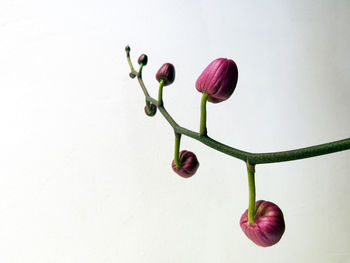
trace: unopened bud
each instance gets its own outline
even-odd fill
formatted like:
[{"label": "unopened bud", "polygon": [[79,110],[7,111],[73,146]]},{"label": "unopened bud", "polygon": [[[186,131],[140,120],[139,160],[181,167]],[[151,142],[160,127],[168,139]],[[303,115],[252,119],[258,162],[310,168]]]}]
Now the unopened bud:
[{"label": "unopened bud", "polygon": [[138,58],[138,64],[142,64],[141,63],[145,66],[147,64],[148,60],[148,59],[147,55],[143,54]]},{"label": "unopened bud", "polygon": [[203,93],[205,92],[209,94],[208,101],[214,103],[222,102],[230,97],[235,89],[237,82],[238,76],[238,72],[237,67],[234,61],[230,59],[220,58],[210,63],[200,75],[196,82],[196,89]]},{"label": "unopened bud", "polygon": [[128,44],[125,48],[126,53],[127,52],[130,52],[130,46]]},{"label": "unopened bud", "polygon": [[149,107],[145,106],[144,109],[145,112],[147,116],[153,117],[156,113],[157,109],[157,107],[152,103],[151,102]]},{"label": "unopened bud", "polygon": [[250,223],[248,219],[248,210],[245,211],[240,220],[240,225],[242,229],[246,236],[256,244],[260,246],[265,247],[271,246],[277,243],[281,238],[285,230],[285,224],[283,214],[280,208],[274,203],[262,200],[258,200],[255,204],[256,213],[254,218],[254,222]]},{"label": "unopened bud", "polygon": [[159,83],[162,79],[164,82],[164,86],[166,86],[172,84],[175,78],[175,70],[174,66],[170,63],[164,63],[158,71],[156,75],[156,79],[157,79]]},{"label": "unopened bud", "polygon": [[193,176],[196,172],[199,166],[199,163],[197,158],[195,154],[194,153],[189,151],[184,150],[179,153],[179,159],[180,167],[178,168],[176,167],[174,159],[172,162],[172,167],[175,173],[176,173],[182,177],[187,178]]}]

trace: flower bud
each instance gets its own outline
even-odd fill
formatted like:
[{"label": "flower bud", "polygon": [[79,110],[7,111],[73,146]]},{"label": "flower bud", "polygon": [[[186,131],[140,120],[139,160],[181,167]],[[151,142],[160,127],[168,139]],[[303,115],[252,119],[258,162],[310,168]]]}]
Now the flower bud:
[{"label": "flower bud", "polygon": [[137,76],[132,72],[129,73],[130,78],[135,78]]},{"label": "flower bud", "polygon": [[249,223],[248,218],[248,210],[245,211],[240,220],[240,225],[242,229],[246,236],[256,244],[260,246],[265,247],[271,246],[277,243],[281,238],[285,230],[285,224],[283,214],[280,208],[274,203],[262,200],[260,200],[255,203],[256,207],[256,214],[254,219],[254,223]]},{"label": "flower bud", "polygon": [[141,64],[141,62],[144,66],[147,65],[148,59],[147,55],[143,54],[138,58],[138,64]]},{"label": "flower bud", "polygon": [[150,110],[149,112],[146,105],[144,108],[144,112],[145,110],[146,115],[152,117],[156,114],[157,108],[153,103],[150,103]]},{"label": "flower bud", "polygon": [[175,70],[174,66],[170,63],[164,63],[158,71],[156,75],[156,79],[157,79],[159,83],[162,79],[164,82],[164,86],[166,86],[172,84],[175,78]]},{"label": "flower bud", "polygon": [[199,163],[195,154],[194,153],[189,151],[184,150],[179,153],[179,162],[181,167],[179,168],[176,167],[174,160],[172,162],[172,167],[175,173],[176,173],[182,177],[187,178],[193,176],[196,172],[199,166]]},{"label": "flower bud", "polygon": [[203,93],[205,92],[209,94],[208,101],[214,103],[218,103],[223,101],[229,98],[232,94],[235,89],[237,82],[238,76],[238,72],[237,67],[234,61],[230,59],[218,58],[210,63],[200,75],[196,82],[196,89]]},{"label": "flower bud", "polygon": [[128,44],[125,48],[126,53],[127,52],[130,52],[130,46]]}]

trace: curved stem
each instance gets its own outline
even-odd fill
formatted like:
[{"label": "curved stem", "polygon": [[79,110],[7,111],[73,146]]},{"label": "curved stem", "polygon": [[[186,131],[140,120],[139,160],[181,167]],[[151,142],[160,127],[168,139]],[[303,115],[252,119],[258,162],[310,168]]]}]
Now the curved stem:
[{"label": "curved stem", "polygon": [[[155,105],[164,117],[173,128],[175,132],[185,135],[199,141],[212,148],[221,152],[244,161],[249,160],[250,164],[254,165],[258,164],[282,162],[296,160],[318,156],[350,149],[350,138],[340,140],[322,144],[303,148],[279,152],[257,153],[252,153],[240,150],[229,146],[215,140],[207,136],[200,136],[198,132],[192,131],[180,126],[176,122],[166,110],[162,104],[160,105],[157,100],[156,100],[149,95],[141,77],[138,76],[138,81],[145,96],[146,102],[151,102]],[[132,74],[138,75],[132,66],[128,52],[127,57]]]},{"label": "curved stem", "polygon": [[137,71],[134,68],[131,61],[130,57],[130,53],[128,51],[127,54],[127,60],[131,70],[131,73],[136,76],[145,96],[146,100],[147,103],[148,101],[147,97],[148,99],[150,96],[144,84],[142,79],[142,75],[141,74],[139,75]]},{"label": "curved stem", "polygon": [[201,102],[201,106],[200,110],[201,114],[200,121],[200,128],[199,135],[201,136],[205,136],[207,135],[206,120],[207,116],[206,111],[206,105],[208,98],[208,93],[204,92],[202,96]]},{"label": "curved stem", "polygon": [[250,224],[253,224],[254,223],[255,213],[255,202],[256,198],[255,181],[255,166],[248,163],[250,162],[247,160],[247,165],[248,179],[249,193],[249,197],[248,216],[248,220]]},{"label": "curved stem", "polygon": [[164,81],[163,78],[160,82],[158,94],[158,101],[157,105],[159,106],[163,106],[163,91]]},{"label": "curved stem", "polygon": [[144,65],[142,64],[144,63],[141,63],[139,68],[138,75],[137,73],[138,77],[140,77],[142,80],[142,70]]},{"label": "curved stem", "polygon": [[[142,62],[140,65],[140,67],[137,75],[138,79],[141,79],[142,81],[142,70],[144,66]],[[148,114],[151,114],[151,109],[150,102],[146,100],[146,110]]]},{"label": "curved stem", "polygon": [[179,161],[179,152],[180,144],[181,134],[175,132],[175,147],[174,158],[174,162],[177,169],[181,168],[181,165]]},{"label": "curved stem", "polygon": [[129,66],[130,66],[131,72],[132,74],[133,72],[136,76],[137,75],[136,72],[137,73],[133,67],[132,63],[130,59],[130,53],[127,51],[126,53]]}]

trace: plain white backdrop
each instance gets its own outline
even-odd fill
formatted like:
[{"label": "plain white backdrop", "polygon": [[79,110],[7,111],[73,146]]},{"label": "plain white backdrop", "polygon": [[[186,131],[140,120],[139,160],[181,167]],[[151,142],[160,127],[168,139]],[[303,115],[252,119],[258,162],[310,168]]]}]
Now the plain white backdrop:
[{"label": "plain white backdrop", "polygon": [[164,88],[164,105],[180,125],[196,131],[199,127],[200,96],[193,84],[206,65],[216,58],[225,57],[235,60],[240,71],[236,90],[230,99],[220,104],[208,104],[208,132],[210,136],[224,143],[246,151],[263,152],[286,150],[347,138],[350,133],[350,48],[350,0],[304,1],[222,1],[106,1],[70,1],[0,0],[0,263],[54,263],[150,262],[154,263],[225,262],[350,262],[349,200],[350,196],[349,151],[297,161],[257,166],[256,180],[257,198],[273,201],[281,207],[285,215],[286,231],[279,244],[269,248],[258,247],[245,237],[239,226],[239,218],[248,206],[248,191],[246,170],[243,162],[215,151],[184,136],[180,147],[196,153],[200,163],[197,174],[191,179],[181,179],[171,169],[174,139],[172,129],[159,113],[152,119],[143,114],[144,98],[137,81],[129,78],[129,69],[123,48],[129,43],[134,66],[139,55],[146,52],[150,61],[144,69],[144,80],[152,96],[157,96],[156,70],[165,62],[172,62],[177,70],[174,84]]}]

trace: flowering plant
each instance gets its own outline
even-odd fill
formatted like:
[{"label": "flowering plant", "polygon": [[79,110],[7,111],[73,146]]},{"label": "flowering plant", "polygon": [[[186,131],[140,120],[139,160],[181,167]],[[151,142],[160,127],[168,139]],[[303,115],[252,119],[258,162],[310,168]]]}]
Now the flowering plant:
[{"label": "flowering plant", "polygon": [[235,62],[230,59],[220,58],[213,61],[207,66],[197,80],[196,85],[196,89],[203,94],[201,102],[201,114],[199,131],[192,131],[178,125],[165,108],[163,102],[163,87],[172,84],[175,78],[175,70],[173,65],[167,62],[157,71],[156,78],[159,82],[158,100],[151,97],[148,92],[142,79],[142,69],[147,63],[147,56],[142,54],[138,60],[140,67],[138,71],[135,70],[130,59],[130,47],[126,46],[125,50],[131,71],[129,75],[133,78],[137,77],[146,99],[145,113],[149,116],[155,116],[157,108],[174,130],[175,136],[175,149],[174,159],[172,165],[173,171],[182,177],[187,178],[195,174],[199,165],[196,155],[192,152],[184,150],[179,153],[181,135],[185,135],[199,141],[212,148],[226,154],[241,160],[245,162],[247,167],[249,192],[249,206],[242,216],[240,221],[240,225],[245,235],[256,244],[265,247],[274,245],[280,240],[285,230],[284,216],[280,208],[275,204],[271,202],[261,200],[256,202],[255,183],[255,165],[260,164],[272,163],[295,160],[323,155],[350,149],[350,138],[308,147],[288,151],[264,153],[252,153],[240,150],[221,143],[209,137],[207,133],[206,118],[206,102],[218,103],[228,99],[232,94],[236,87],[238,76],[238,70]]}]

